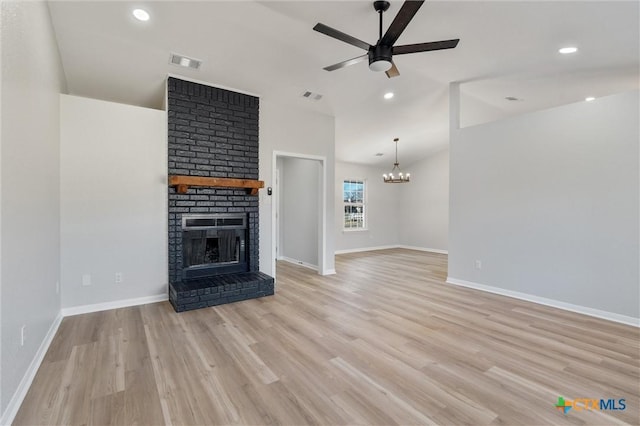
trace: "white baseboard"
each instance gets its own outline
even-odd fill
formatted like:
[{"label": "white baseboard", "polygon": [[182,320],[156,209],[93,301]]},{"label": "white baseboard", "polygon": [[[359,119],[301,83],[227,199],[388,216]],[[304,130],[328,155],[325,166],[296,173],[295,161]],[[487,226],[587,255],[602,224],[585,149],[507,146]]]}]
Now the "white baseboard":
[{"label": "white baseboard", "polygon": [[61,313],[63,317],[71,316],[88,313],[133,306],[142,305],[152,303],[160,302],[168,300],[168,294],[159,294],[159,295],[128,299],[96,304],[76,306],[62,309]]},{"label": "white baseboard", "polygon": [[399,248],[404,249],[415,250],[429,252],[441,254],[448,254],[448,251],[439,249],[421,247],[404,245],[386,245],[382,246],[366,247],[359,248],[340,250],[336,250],[335,253],[336,255],[343,254],[363,252],[379,250],[391,249],[395,249]]},{"label": "white baseboard", "polygon": [[295,264],[299,266],[302,266],[313,270],[318,271],[318,267],[317,265],[313,265],[306,262],[291,258],[284,256],[279,256],[278,260],[285,261],[289,263]]},{"label": "white baseboard", "polygon": [[491,286],[476,283],[451,277],[447,277],[446,283],[479,290],[501,295],[531,302],[573,312],[637,327],[640,327],[640,318],[633,317],[620,314],[572,304],[556,300]]},{"label": "white baseboard", "polygon": [[448,250],[437,249],[433,248],[429,248],[413,246],[403,245],[398,245],[397,248],[401,248],[404,249],[421,251],[448,255]]},{"label": "white baseboard", "polygon": [[400,247],[397,245],[383,245],[385,246],[364,247],[351,249],[337,250],[334,252],[336,255],[341,254],[355,253],[362,252],[379,250],[392,249]]},{"label": "white baseboard", "polygon": [[56,333],[61,323],[63,316],[59,313],[55,318],[30,364],[0,419],[0,425],[10,425],[13,421],[28,391],[39,368]]},{"label": "white baseboard", "polygon": [[331,275],[335,275],[337,270],[333,269],[327,269],[321,272],[320,272],[318,267],[304,262],[293,259],[283,256],[278,256],[277,259],[279,261],[284,261],[295,264],[300,266],[304,266],[319,272],[319,274],[324,276]]}]

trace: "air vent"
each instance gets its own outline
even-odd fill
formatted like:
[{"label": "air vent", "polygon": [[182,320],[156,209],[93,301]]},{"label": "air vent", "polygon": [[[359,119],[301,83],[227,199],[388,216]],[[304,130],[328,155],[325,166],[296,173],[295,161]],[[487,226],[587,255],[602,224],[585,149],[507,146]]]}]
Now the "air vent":
[{"label": "air vent", "polygon": [[375,156],[380,157],[384,155],[384,153],[381,153],[379,152],[375,154]]},{"label": "air vent", "polygon": [[201,66],[202,61],[197,59],[191,58],[181,55],[172,53],[170,57],[170,64],[176,65],[188,68],[197,69]]},{"label": "air vent", "polygon": [[322,97],[323,95],[309,91],[305,91],[302,95],[302,97],[315,101],[319,101]]},{"label": "air vent", "polygon": [[504,98],[507,100],[510,101],[523,101],[523,99],[511,96],[508,96]]}]

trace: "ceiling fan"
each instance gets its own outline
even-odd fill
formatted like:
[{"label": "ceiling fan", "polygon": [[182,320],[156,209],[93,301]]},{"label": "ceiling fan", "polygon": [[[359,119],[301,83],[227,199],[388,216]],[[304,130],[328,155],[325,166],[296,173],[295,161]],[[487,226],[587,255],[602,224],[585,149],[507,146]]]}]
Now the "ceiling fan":
[{"label": "ceiling fan", "polygon": [[392,59],[393,55],[397,55],[430,51],[455,48],[460,40],[456,39],[398,46],[394,46],[394,44],[422,5],[424,0],[415,1],[409,0],[404,2],[398,13],[384,35],[382,31],[383,25],[383,14],[390,6],[389,1],[373,1],[373,7],[379,14],[379,39],[375,45],[371,45],[354,37],[320,23],[314,26],[314,30],[367,51],[369,53],[323,68],[328,71],[332,71],[358,63],[368,58],[369,62],[369,68],[373,71],[385,71],[389,78],[398,76],[399,72]]}]

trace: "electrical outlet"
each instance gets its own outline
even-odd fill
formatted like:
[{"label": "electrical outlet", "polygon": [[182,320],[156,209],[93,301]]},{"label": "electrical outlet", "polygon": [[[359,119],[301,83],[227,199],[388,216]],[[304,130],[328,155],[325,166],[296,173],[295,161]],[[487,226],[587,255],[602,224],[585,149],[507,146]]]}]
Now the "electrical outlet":
[{"label": "electrical outlet", "polygon": [[119,272],[117,273],[115,273],[115,283],[117,283],[118,284],[123,282],[123,274]]},{"label": "electrical outlet", "polygon": [[482,261],[480,260],[475,260],[475,267],[477,270],[481,270],[482,268]]},{"label": "electrical outlet", "polygon": [[82,286],[90,286],[92,285],[91,280],[91,275],[89,274],[83,274],[82,277]]},{"label": "electrical outlet", "polygon": [[26,339],[26,325],[22,325],[20,331],[20,345],[23,346],[24,346]]}]

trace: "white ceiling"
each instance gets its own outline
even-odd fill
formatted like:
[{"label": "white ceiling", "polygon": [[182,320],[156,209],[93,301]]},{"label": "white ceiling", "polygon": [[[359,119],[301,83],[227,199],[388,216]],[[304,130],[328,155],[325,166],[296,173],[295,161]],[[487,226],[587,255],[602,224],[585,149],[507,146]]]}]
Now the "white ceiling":
[{"label": "white ceiling", "polygon": [[[70,94],[154,108],[161,108],[166,77],[169,73],[261,95],[263,99],[336,116],[336,156],[339,160],[370,164],[392,164],[393,137],[400,137],[400,162],[408,164],[448,145],[448,82],[463,81],[463,121],[471,125],[489,117],[505,116],[583,100],[585,96],[600,96],[640,88],[640,2],[514,1],[426,1],[396,44],[407,44],[455,38],[462,39],[456,49],[398,56],[394,59],[402,75],[394,79],[369,71],[365,62],[329,73],[321,68],[365,52],[311,30],[318,21],[373,44],[377,38],[377,15],[369,1],[192,1],[53,1],[50,8]],[[204,60],[200,70],[190,70],[168,64],[170,51]],[[152,15],[149,22],[138,22],[130,13],[136,7],[143,7]],[[403,3],[395,0],[385,15],[385,30]],[[306,89],[325,95],[315,103],[300,96]],[[557,48],[568,45],[580,47],[578,54],[560,55]],[[396,96],[387,102],[381,96],[391,90]],[[524,99],[516,102],[505,101],[506,95]],[[373,155],[378,152],[386,153],[382,158]]]}]

